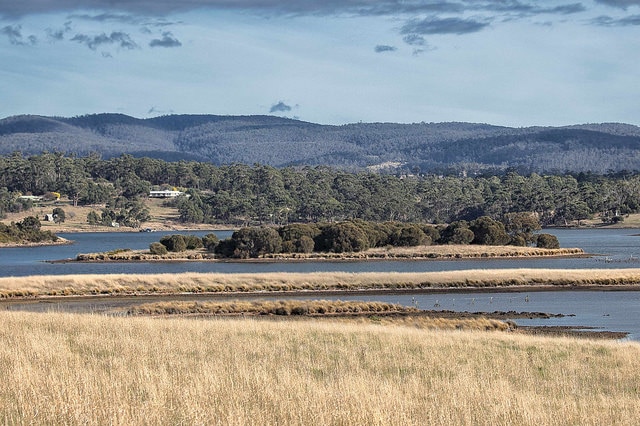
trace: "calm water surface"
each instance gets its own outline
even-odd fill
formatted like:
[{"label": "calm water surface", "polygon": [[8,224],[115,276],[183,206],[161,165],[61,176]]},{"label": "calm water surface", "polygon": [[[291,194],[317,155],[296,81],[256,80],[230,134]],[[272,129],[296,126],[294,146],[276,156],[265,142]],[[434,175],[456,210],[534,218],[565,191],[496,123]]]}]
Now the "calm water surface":
[{"label": "calm water surface", "polygon": [[[59,234],[75,242],[71,245],[27,248],[0,248],[0,276],[56,275],[65,274],[154,273],[205,272],[236,273],[345,271],[346,272],[418,272],[477,269],[542,268],[580,269],[585,268],[619,268],[640,267],[640,230],[621,229],[617,230],[582,230],[555,230],[549,231],[557,236],[562,247],[579,247],[589,253],[600,254],[589,258],[523,259],[488,259],[457,261],[391,261],[349,262],[259,263],[186,262],[168,263],[80,263],[52,264],[45,261],[73,258],[79,253],[101,252],[121,248],[146,249],[151,243],[170,233],[101,233]],[[216,232],[222,239],[230,235],[229,231]],[[212,231],[200,231],[192,234],[202,236]]]},{"label": "calm water surface", "polygon": [[[63,274],[161,273],[202,272],[238,273],[343,271],[348,272],[417,272],[481,269],[540,268],[582,269],[587,268],[640,268],[640,230],[628,229],[606,230],[596,229],[564,230],[545,231],[557,236],[562,247],[578,247],[596,256],[588,258],[542,259],[496,259],[453,261],[383,261],[361,262],[251,263],[191,262],[159,263],[47,263],[46,261],[73,258],[79,253],[101,252],[121,248],[146,249],[151,243],[170,233],[105,233],[59,234],[63,237],[74,241],[72,245],[28,248],[0,248],[0,276],[56,275]],[[521,325],[564,325],[597,327],[604,330],[630,332],[630,339],[640,340],[640,292],[565,291],[561,292],[440,294],[404,295],[340,296],[342,300],[378,300],[430,309],[482,312],[503,311],[534,311],[572,315],[562,318],[527,320],[515,320]],[[229,237],[230,231],[216,232],[220,238]],[[199,231],[192,234],[202,236],[212,231]]]}]

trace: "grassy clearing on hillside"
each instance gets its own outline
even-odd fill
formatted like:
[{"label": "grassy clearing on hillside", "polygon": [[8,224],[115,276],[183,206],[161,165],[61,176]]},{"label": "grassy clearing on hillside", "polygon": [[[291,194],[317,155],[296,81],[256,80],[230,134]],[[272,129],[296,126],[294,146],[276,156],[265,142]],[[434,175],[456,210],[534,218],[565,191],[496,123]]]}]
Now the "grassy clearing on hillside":
[{"label": "grassy clearing on hillside", "polygon": [[4,380],[0,392],[0,424],[122,424],[131,425],[166,424],[250,424],[485,425],[634,424],[640,416],[640,346],[635,343],[608,342],[519,336],[505,333],[449,332],[337,322],[175,319],[123,318],[83,315],[0,312],[0,371]]},{"label": "grassy clearing on hillside", "polygon": [[143,294],[260,292],[307,291],[401,290],[416,289],[489,288],[524,286],[548,286],[552,288],[588,286],[634,286],[640,284],[640,269],[599,270],[595,269],[574,270],[527,269],[506,270],[472,270],[414,273],[357,273],[335,272],[303,273],[228,274],[214,273],[79,275],[8,277],[0,277],[0,298],[36,297],[40,296],[101,295]]}]

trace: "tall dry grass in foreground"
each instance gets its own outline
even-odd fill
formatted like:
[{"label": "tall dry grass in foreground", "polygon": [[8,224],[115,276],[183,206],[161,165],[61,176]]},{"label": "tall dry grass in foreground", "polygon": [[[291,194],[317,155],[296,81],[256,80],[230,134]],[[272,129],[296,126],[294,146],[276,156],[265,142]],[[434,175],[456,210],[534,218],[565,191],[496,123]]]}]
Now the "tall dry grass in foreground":
[{"label": "tall dry grass in foreground", "polygon": [[175,424],[243,424],[498,425],[635,424],[640,416],[640,346],[636,344],[528,337],[497,333],[437,332],[412,328],[320,322],[267,322],[251,320],[206,320],[160,319],[0,312],[0,373],[4,383],[0,388],[0,424],[116,424],[120,425]]},{"label": "tall dry grass in foreground", "polygon": [[609,286],[622,285],[636,285],[640,283],[640,269],[594,269],[572,270],[530,269],[501,269],[497,270],[472,270],[414,273],[385,272],[381,273],[348,273],[344,272],[232,274],[209,273],[80,275],[5,277],[0,278],[0,298],[47,296],[117,294],[154,293],[211,293],[266,291],[369,290],[475,288],[526,286],[552,286],[557,287],[593,285]]}]

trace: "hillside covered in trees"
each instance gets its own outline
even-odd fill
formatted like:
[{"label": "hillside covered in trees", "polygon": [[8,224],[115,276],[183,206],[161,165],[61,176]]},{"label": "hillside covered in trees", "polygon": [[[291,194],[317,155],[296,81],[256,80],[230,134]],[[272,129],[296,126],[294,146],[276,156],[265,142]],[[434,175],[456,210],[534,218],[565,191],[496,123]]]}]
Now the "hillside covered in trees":
[{"label": "hillside covered in trees", "polygon": [[69,157],[59,153],[47,153],[28,157],[16,153],[0,158],[0,216],[30,208],[34,201],[19,196],[28,194],[51,198],[55,192],[77,205],[95,206],[95,210],[88,221],[95,225],[117,223],[135,228],[150,217],[143,201],[152,189],[181,189],[186,194],[165,201],[178,209],[184,223],[221,223],[239,226],[270,224],[285,225],[290,223],[332,222],[359,219],[370,221],[393,221],[438,224],[464,220],[471,221],[483,216],[501,221],[511,213],[529,212],[535,215],[542,225],[565,224],[569,221],[585,219],[596,215],[605,222],[623,221],[625,214],[640,211],[640,173],[551,175],[531,173],[525,176],[513,171],[500,175],[464,177],[427,174],[411,176],[382,174],[369,172],[353,173],[323,166],[275,168],[263,165],[241,165],[216,166],[206,162],[173,162],[125,155],[105,160],[95,156]]},{"label": "hillside covered in trees", "polygon": [[516,168],[520,173],[579,172],[607,173],[611,171],[640,170],[640,127],[623,124],[598,124],[558,127],[513,128],[469,123],[419,123],[413,124],[361,123],[336,126],[316,124],[272,116],[173,115],[146,119],[139,119],[119,114],[98,114],[69,118],[34,116],[16,116],[0,120],[0,154],[7,155],[19,150],[26,155],[54,152],[84,156],[95,153],[105,159],[127,153],[137,157],[148,157],[173,161],[190,160],[209,162],[215,165],[242,164],[263,164],[275,167],[324,165],[351,171],[371,170],[398,173],[440,173],[446,170],[473,173]]}]

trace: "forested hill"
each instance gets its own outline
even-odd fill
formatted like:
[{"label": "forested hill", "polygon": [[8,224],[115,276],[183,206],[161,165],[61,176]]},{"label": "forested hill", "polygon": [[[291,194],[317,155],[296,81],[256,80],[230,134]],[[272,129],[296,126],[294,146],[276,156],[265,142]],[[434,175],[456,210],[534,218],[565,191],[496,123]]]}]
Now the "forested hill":
[{"label": "forested hill", "polygon": [[211,162],[217,165],[236,163],[252,164],[257,163],[279,167],[293,165],[325,165],[351,170],[371,169],[398,172],[430,172],[448,169],[474,171],[517,168],[523,171],[550,172],[587,172],[600,173],[623,170],[640,170],[640,127],[615,123],[552,127],[513,128],[471,123],[418,123],[414,124],[362,123],[337,126],[323,125],[271,116],[172,115],[146,119],[139,119],[120,114],[97,114],[70,118],[34,116],[15,116],[0,120],[0,155],[20,151],[25,155],[56,151],[84,156],[90,153],[98,153],[107,158],[125,153],[167,160],[194,160]]}]

